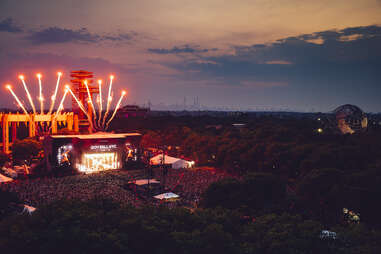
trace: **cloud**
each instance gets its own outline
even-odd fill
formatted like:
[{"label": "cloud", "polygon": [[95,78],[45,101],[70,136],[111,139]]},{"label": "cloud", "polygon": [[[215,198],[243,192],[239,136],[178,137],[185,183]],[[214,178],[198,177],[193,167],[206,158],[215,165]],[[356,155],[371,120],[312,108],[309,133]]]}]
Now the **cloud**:
[{"label": "cloud", "polygon": [[78,29],[76,30],[57,27],[51,27],[38,31],[33,31],[25,38],[36,44],[66,43],[72,42],[77,43],[94,43],[102,41],[127,42],[133,40],[138,34],[135,32],[123,33],[119,33],[115,35],[111,34],[105,34],[107,35],[91,33],[85,28]]},{"label": "cloud", "polygon": [[150,48],[149,47],[148,52],[156,54],[164,54],[162,55],[169,54],[174,54],[191,53],[189,54],[196,53],[205,53],[210,51],[214,51],[218,50],[215,48],[209,49],[203,49],[198,47],[200,46],[193,46],[193,47],[189,45],[186,45],[182,46],[174,46],[174,47],[169,49],[161,48]]},{"label": "cloud", "polygon": [[37,44],[57,43],[78,42],[94,42],[98,41],[100,37],[96,35],[89,33],[86,28],[84,28],[77,30],[66,29],[57,27],[50,27],[39,31],[33,32],[26,38]]},{"label": "cloud", "polygon": [[[209,56],[199,55],[197,59],[184,59],[180,62],[163,64],[184,73],[184,77],[195,79],[194,73],[198,73],[197,78],[221,80],[225,83],[242,85],[250,83],[273,84],[283,83],[304,85],[321,83],[321,86],[328,89],[328,85],[336,82],[342,85],[367,82],[373,84],[381,82],[381,75],[379,71],[381,67],[381,26],[372,25],[372,26],[353,27],[340,30],[330,30],[279,39],[269,44],[256,44],[249,46],[239,46],[233,47],[235,53],[215,56]],[[177,50],[161,50],[163,54]]]},{"label": "cloud", "polygon": [[10,18],[3,19],[5,20],[0,21],[0,32],[18,33],[22,32],[23,30],[18,26],[14,24],[13,19],[9,17]]},{"label": "cloud", "polygon": [[101,37],[102,40],[119,41],[130,41],[134,39],[138,36],[138,33],[133,31],[132,32],[126,33],[120,33],[116,35],[105,35]]}]

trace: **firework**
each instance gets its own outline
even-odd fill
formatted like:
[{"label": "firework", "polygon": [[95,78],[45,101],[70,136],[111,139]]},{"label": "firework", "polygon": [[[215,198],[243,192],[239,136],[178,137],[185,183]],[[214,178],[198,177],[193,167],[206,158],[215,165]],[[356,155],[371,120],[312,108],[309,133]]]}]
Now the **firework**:
[{"label": "firework", "polygon": [[88,101],[90,104],[91,105],[94,117],[94,124],[96,121],[96,117],[97,119],[95,108],[93,103],[92,100],[91,94],[88,86],[87,81],[84,82],[84,83],[87,90],[88,96]]},{"label": "firework", "polygon": [[[114,76],[110,74],[110,80],[107,97],[106,111],[103,115],[102,81],[98,80],[99,93],[98,100],[98,117],[92,98],[90,88],[87,81],[84,82],[87,92],[88,98],[88,107],[92,107],[87,109],[82,101],[80,101],[68,85],[65,85],[65,90],[54,116],[54,120],[63,111],[63,105],[68,93],[70,93],[78,105],[81,111],[85,114],[90,125],[90,129],[95,130],[94,125],[98,129],[107,130],[112,120],[115,118],[116,114],[120,107],[123,99],[126,94],[123,90],[110,118],[108,118],[111,108],[111,103],[113,98],[112,87]],[[44,98],[42,88],[42,75],[38,72],[36,76],[38,80],[39,90],[39,94],[38,98],[40,102],[40,107],[41,115],[44,115]],[[34,114],[36,114],[36,109],[31,95],[26,84],[24,75],[18,75],[21,81]],[[53,95],[51,97],[51,103],[48,113],[50,116],[54,108],[56,97],[57,99],[58,89],[62,73],[58,72],[58,76],[57,81]],[[30,119],[30,116],[24,105],[12,89],[11,85],[7,84],[6,87],[10,92],[16,101],[18,105]],[[92,110],[93,114],[89,114],[88,110]],[[52,126],[51,125],[49,129],[50,131]],[[42,126],[43,130],[44,126]]]},{"label": "firework", "polygon": [[108,115],[109,110],[111,103],[112,99],[111,94],[112,86],[112,82],[114,78],[114,76],[112,75],[110,75],[110,82],[109,86],[107,102],[105,115],[104,116],[102,126],[106,125],[105,124],[106,119]]},{"label": "firework", "polygon": [[7,84],[6,87],[11,93],[17,102],[20,107],[29,118],[29,115],[27,111],[17,96],[13,91],[11,85]]},{"label": "firework", "polygon": [[107,121],[106,128],[105,127],[106,131],[108,127],[111,121],[112,121],[116,114],[120,106],[121,102],[123,98],[126,94],[125,90],[124,92],[123,90],[120,98],[117,104],[111,117],[108,122]]},{"label": "firework", "polygon": [[81,102],[82,101],[79,101],[77,97],[75,95],[70,88],[70,87],[67,88],[68,90],[71,94],[77,103],[80,108],[87,117],[88,121],[90,125],[90,128],[93,129],[93,124],[88,113]]},{"label": "firework", "polygon": [[31,96],[28,89],[24,79],[24,76],[23,75],[19,75],[19,79],[21,80],[27,95],[29,101],[32,107],[33,113],[35,114],[36,112],[34,104]]},{"label": "firework", "polygon": [[54,106],[57,95],[60,79],[62,75],[62,74],[63,73],[59,72],[56,74],[58,75],[55,89],[54,93],[51,98],[51,105],[49,111],[48,115],[49,113],[50,115],[52,111]]},{"label": "firework", "polygon": [[55,118],[58,116],[63,109],[63,104],[66,96],[69,91],[69,86],[67,85],[65,85],[65,91],[60,103],[56,113]]},{"label": "firework", "polygon": [[102,84],[102,80],[98,80],[99,92],[98,102],[99,104],[99,112],[98,125],[100,128],[101,115],[103,110],[102,107],[102,88],[101,90]]},{"label": "firework", "polygon": [[35,76],[37,76],[39,84],[39,98],[38,98],[40,102],[40,106],[41,114],[43,114],[44,113],[43,108],[43,102],[42,89],[41,74],[39,73]]}]

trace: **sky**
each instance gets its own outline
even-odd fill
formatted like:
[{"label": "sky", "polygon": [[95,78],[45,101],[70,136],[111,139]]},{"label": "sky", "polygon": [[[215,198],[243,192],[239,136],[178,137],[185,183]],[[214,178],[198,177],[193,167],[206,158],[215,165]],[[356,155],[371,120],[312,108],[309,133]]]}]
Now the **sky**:
[{"label": "sky", "polygon": [[[82,69],[94,72],[96,78],[103,79],[106,90],[110,73],[116,76],[113,83],[114,96],[118,96],[122,88],[128,92],[124,104],[153,105],[153,109],[167,108],[182,110],[185,104],[191,106],[197,100],[201,108],[216,109],[309,111],[328,112],[343,104],[355,104],[367,112],[381,112],[381,4],[381,0],[236,0],[232,1],[216,0],[41,0],[0,0],[0,86],[10,83],[16,93],[24,103],[29,104],[22,85],[17,77],[22,73],[37,105],[38,87],[36,72],[42,73],[43,91],[48,98],[54,89],[58,70],[63,72],[60,93],[64,84],[70,82],[70,71]],[[5,89],[0,89],[0,107],[17,107],[14,100]],[[69,108],[69,99],[65,104]]]}]

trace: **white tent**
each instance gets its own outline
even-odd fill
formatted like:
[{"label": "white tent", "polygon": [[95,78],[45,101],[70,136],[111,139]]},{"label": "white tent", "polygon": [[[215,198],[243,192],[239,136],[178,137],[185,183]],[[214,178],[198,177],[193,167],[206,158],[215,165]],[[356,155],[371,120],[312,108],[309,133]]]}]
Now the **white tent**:
[{"label": "white tent", "polygon": [[7,175],[14,179],[15,178],[19,177],[18,176],[17,172],[11,168],[9,168],[3,167],[2,169],[6,175]]},{"label": "white tent", "polygon": [[1,174],[0,175],[0,183],[13,181],[13,179],[8,177]]},{"label": "white tent", "polygon": [[[184,160],[179,158],[171,157],[172,156],[165,155],[164,158],[164,164],[169,165],[171,165],[173,169],[187,168],[191,168],[194,164],[194,162]],[[159,165],[163,163],[163,156],[162,154],[158,154],[160,155],[155,156],[150,159],[150,161],[152,165]]]},{"label": "white tent", "polygon": [[36,208],[31,206],[25,205],[24,206],[23,212],[26,212],[30,214],[34,212],[36,209]]},{"label": "white tent", "polygon": [[148,182],[151,184],[156,183],[160,183],[158,180],[154,179],[140,179],[138,180],[134,181],[136,182],[131,181],[130,183],[136,183],[134,184],[141,186],[139,185],[144,185],[148,184]]},{"label": "white tent", "polygon": [[154,196],[154,198],[161,200],[166,199],[164,200],[173,199],[179,198],[179,195],[176,194],[171,192],[167,192],[169,193],[164,193]]}]

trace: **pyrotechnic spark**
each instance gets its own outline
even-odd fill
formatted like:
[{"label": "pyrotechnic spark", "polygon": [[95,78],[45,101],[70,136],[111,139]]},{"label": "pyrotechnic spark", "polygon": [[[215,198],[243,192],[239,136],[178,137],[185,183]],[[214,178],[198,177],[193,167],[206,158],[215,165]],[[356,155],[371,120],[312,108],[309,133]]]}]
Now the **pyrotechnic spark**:
[{"label": "pyrotechnic spark", "polygon": [[41,74],[39,73],[35,76],[37,76],[39,83],[39,96],[40,106],[41,114],[43,114],[43,102],[42,89]]},{"label": "pyrotechnic spark", "polygon": [[65,85],[65,91],[60,103],[56,113],[55,118],[58,116],[63,109],[63,104],[66,96],[69,91],[69,86],[67,85]]},{"label": "pyrotechnic spark", "polygon": [[13,91],[11,85],[7,84],[9,85],[6,85],[7,90],[8,89],[15,99],[20,107],[21,107],[25,114],[29,117],[29,115],[27,111],[17,96]]},{"label": "pyrotechnic spark", "polygon": [[86,110],[82,104],[75,95],[70,88],[70,87],[67,88],[68,90],[71,94],[77,103],[80,108],[84,113],[87,117],[88,121],[90,125],[90,128],[93,129],[93,124],[91,120],[89,115]]},{"label": "pyrotechnic spark", "polygon": [[102,126],[106,125],[105,124],[105,123],[109,110],[112,98],[111,96],[112,82],[114,78],[114,76],[112,75],[110,75],[110,83],[108,93],[107,103],[106,110],[103,120]]},{"label": "pyrotechnic spark", "polygon": [[57,79],[56,88],[55,86],[55,91],[51,98],[51,105],[49,111],[48,115],[49,113],[50,115],[52,111],[54,106],[58,90],[60,79],[62,75],[62,72],[58,72],[57,75],[58,75]]},{"label": "pyrotechnic spark", "polygon": [[103,112],[102,105],[102,91],[101,86],[102,88],[102,80],[98,80],[99,92],[99,101],[98,99],[99,107],[99,114],[98,125],[100,128],[100,123],[102,115],[102,110]]},{"label": "pyrotechnic spark", "polygon": [[32,107],[34,115],[35,113],[36,115],[36,112],[34,104],[31,96],[28,89],[24,79],[24,76],[23,75],[19,75],[19,78],[22,82],[27,95],[29,101]]},{"label": "pyrotechnic spark", "polygon": [[96,119],[97,117],[94,105],[92,101],[92,99],[90,91],[86,80],[84,83],[87,90],[88,96],[88,101],[91,105],[94,117],[94,122],[96,125]]},{"label": "pyrotechnic spark", "polygon": [[125,90],[124,92],[123,90],[120,98],[117,104],[111,117],[107,123],[106,126],[106,131],[110,123],[113,119],[115,117],[116,113],[118,110],[120,106],[121,102],[123,98],[126,94]]}]

